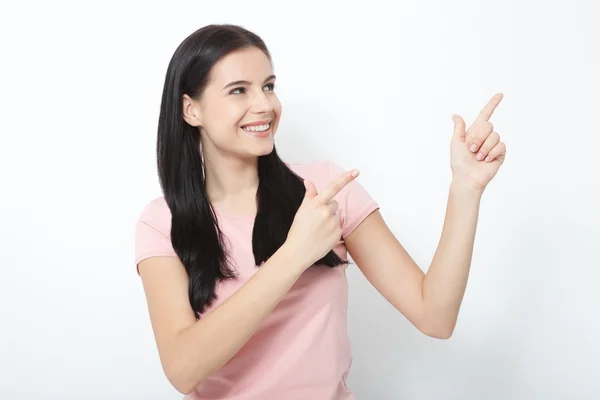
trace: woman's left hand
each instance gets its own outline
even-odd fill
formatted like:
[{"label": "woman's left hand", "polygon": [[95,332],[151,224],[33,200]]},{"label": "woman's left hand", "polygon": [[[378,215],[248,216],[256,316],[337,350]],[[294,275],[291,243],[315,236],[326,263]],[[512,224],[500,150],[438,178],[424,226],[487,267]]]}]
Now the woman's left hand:
[{"label": "woman's left hand", "polygon": [[504,143],[500,141],[500,137],[489,120],[497,106],[503,98],[502,93],[497,93],[488,103],[480,113],[476,120],[467,131],[464,120],[459,115],[453,115],[454,127],[454,132],[451,142],[451,167],[453,175],[453,181],[463,182],[472,185],[476,188],[483,191],[505,161],[506,147]]}]

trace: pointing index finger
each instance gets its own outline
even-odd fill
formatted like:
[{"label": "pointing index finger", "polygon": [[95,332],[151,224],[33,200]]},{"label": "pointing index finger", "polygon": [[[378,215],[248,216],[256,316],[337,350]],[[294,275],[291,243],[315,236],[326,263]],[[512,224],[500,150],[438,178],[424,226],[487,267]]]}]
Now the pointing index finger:
[{"label": "pointing index finger", "polygon": [[314,197],[317,198],[325,204],[332,200],[334,196],[340,192],[345,186],[353,180],[359,175],[359,171],[355,169],[346,172],[342,174],[336,178],[325,188],[318,195]]},{"label": "pointing index finger", "polygon": [[476,122],[479,123],[489,121],[493,113],[500,102],[503,98],[503,94],[499,93],[492,98],[482,110],[478,116]]}]

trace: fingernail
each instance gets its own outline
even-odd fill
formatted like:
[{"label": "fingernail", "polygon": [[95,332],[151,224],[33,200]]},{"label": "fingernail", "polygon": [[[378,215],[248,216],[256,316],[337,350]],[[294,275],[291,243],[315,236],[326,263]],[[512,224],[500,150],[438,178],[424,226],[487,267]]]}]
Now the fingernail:
[{"label": "fingernail", "polygon": [[359,171],[358,170],[354,170],[351,175],[354,177],[356,177],[359,173]]},{"label": "fingernail", "polygon": [[471,153],[472,152],[475,152],[477,149],[477,145],[474,143],[473,143],[470,148]]},{"label": "fingernail", "polygon": [[478,153],[477,158],[477,160],[479,160],[483,159],[483,155],[480,151],[480,153]]},{"label": "fingernail", "polygon": [[487,156],[485,160],[485,162],[489,162],[490,160],[490,156]]}]

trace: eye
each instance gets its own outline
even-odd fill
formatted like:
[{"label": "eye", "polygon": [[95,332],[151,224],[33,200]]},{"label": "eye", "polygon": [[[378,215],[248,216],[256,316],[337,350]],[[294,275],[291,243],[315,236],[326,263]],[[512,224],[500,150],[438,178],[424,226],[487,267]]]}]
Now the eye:
[{"label": "eye", "polygon": [[268,87],[270,91],[273,91],[275,87],[275,83],[270,83],[264,86],[267,87]]},{"label": "eye", "polygon": [[230,90],[230,94],[239,94],[244,93],[242,92],[246,89],[243,87],[238,87],[236,88],[231,91]]}]

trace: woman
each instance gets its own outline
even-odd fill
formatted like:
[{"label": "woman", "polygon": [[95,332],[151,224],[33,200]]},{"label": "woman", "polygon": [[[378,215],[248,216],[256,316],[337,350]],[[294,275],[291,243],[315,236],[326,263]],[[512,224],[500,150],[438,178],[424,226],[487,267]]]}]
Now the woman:
[{"label": "woman", "polygon": [[[426,276],[385,225],[376,202],[355,179],[358,171],[347,171],[329,160],[288,165],[278,157],[273,141],[283,110],[274,91],[275,80],[270,54],[260,37],[240,27],[229,25],[212,25],[201,28],[184,40],[174,53],[166,75],[159,120],[157,151],[159,179],[164,196],[153,200],[144,207],[136,227],[136,263],[143,285],[162,367],[171,384],[190,399],[354,399],[346,383],[352,359],[346,328],[347,284],[345,272],[348,252],[373,286],[424,334],[439,338],[450,338],[466,286],[480,197],[504,158],[505,147],[487,121],[502,96],[495,96],[468,132],[461,118],[456,116],[451,152],[452,181],[447,216],[440,245]],[[484,156],[482,162],[466,148],[472,142]]]}]

